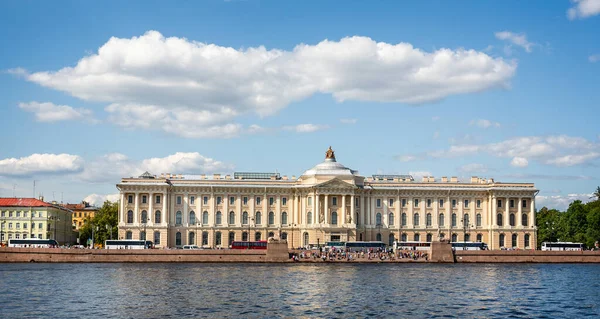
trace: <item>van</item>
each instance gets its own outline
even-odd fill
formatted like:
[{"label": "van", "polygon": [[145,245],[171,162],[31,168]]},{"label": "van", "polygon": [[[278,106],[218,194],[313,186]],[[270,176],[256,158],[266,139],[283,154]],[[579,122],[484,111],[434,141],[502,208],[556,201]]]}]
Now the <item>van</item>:
[{"label": "van", "polygon": [[189,249],[191,250],[202,249],[196,245],[185,245],[184,244],[183,249]]}]

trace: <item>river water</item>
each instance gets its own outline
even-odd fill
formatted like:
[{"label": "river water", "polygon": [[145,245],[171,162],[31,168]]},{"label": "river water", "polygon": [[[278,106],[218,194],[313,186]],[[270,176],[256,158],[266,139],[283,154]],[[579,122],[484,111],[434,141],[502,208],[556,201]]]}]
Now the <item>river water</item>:
[{"label": "river water", "polygon": [[401,318],[569,318],[600,317],[600,266],[580,264],[474,264],[467,265],[402,264],[112,264],[0,264],[0,318],[197,318],[201,317],[220,318],[356,318],[360,317]]}]

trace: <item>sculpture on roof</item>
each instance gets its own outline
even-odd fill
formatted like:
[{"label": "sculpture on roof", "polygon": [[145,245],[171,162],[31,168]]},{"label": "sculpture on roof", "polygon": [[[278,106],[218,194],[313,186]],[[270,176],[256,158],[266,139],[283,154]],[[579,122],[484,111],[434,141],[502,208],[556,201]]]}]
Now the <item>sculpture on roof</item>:
[{"label": "sculpture on roof", "polygon": [[331,158],[335,159],[335,155],[333,150],[332,149],[330,145],[329,148],[326,152],[326,159],[330,159]]}]

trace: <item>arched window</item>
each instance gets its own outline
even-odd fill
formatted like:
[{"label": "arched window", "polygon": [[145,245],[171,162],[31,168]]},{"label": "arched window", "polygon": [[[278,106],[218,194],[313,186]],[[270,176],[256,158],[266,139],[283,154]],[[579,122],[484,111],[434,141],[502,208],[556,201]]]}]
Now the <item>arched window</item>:
[{"label": "arched window", "polygon": [[268,235],[268,237],[266,238],[270,238],[274,237],[274,232],[269,232]]},{"label": "arched window", "polygon": [[481,227],[482,223],[482,218],[481,214],[477,214],[476,217],[476,225],[477,227]]},{"label": "arched window", "polygon": [[140,231],[140,235],[139,236],[140,240],[146,240],[146,232],[144,231]]},{"label": "arched window", "polygon": [[407,242],[407,235],[406,233],[402,233],[401,236],[401,241],[405,242],[406,240]]},{"label": "arched window", "polygon": [[221,232],[216,232],[215,235],[215,245],[219,247],[222,245],[222,237],[221,239],[222,235]]},{"label": "arched window", "polygon": [[445,214],[441,213],[439,215],[438,221],[439,227],[444,227],[445,222],[444,215]]},{"label": "arched window", "polygon": [[144,224],[148,222],[148,214],[146,210],[143,210],[141,213],[141,223]]},{"label": "arched window", "polygon": [[229,232],[228,239],[228,244],[230,247],[235,240],[235,232]]},{"label": "arched window", "polygon": [[287,236],[288,236],[286,232],[283,232],[281,235],[281,239],[283,240],[287,240]]},{"label": "arched window", "polygon": [[157,211],[155,211],[154,223],[156,224],[160,224],[161,222],[161,213],[158,209]]},{"label": "arched window", "polygon": [[194,245],[195,243],[195,234],[194,232],[190,232],[188,235],[188,245]]},{"label": "arched window", "polygon": [[312,212],[308,212],[307,215],[307,224],[312,224]]},{"label": "arched window", "polygon": [[415,213],[413,217],[413,225],[415,226],[419,226],[419,214],[417,213]]},{"label": "arched window", "polygon": [[426,242],[432,242],[432,234],[430,233],[429,232],[426,236]]},{"label": "arched window", "polygon": [[248,234],[247,232],[243,232],[242,235],[242,241],[248,241]]},{"label": "arched window", "polygon": [[203,233],[202,231],[202,245],[204,246],[208,245],[208,234],[209,236],[208,232],[204,231]]},{"label": "arched window", "polygon": [[222,225],[222,213],[219,211],[217,211],[216,216],[216,224],[218,225]]},{"label": "arched window", "polygon": [[499,239],[499,246],[501,247],[505,247],[505,236],[504,234],[500,234]]},{"label": "arched window", "polygon": [[274,212],[270,211],[272,212],[269,212],[268,219],[268,223],[269,225],[273,225],[275,224],[274,219]]},{"label": "arched window", "polygon": [[181,211],[177,211],[176,214],[176,225],[181,225],[182,223],[182,215]]},{"label": "arched window", "polygon": [[242,224],[247,225],[248,223],[248,214],[245,210],[242,215]]},{"label": "arched window", "polygon": [[377,233],[376,237],[376,241],[381,241],[382,240],[382,236],[381,233]]},{"label": "arched window", "polygon": [[511,213],[509,216],[509,222],[510,226],[515,226],[516,222],[515,224],[515,215]]},{"label": "arched window", "polygon": [[391,247],[393,244],[395,240],[395,237],[393,233],[390,233],[388,237],[388,245]]},{"label": "arched window", "polygon": [[207,224],[209,223],[208,219],[209,221],[209,215],[207,211],[204,211],[202,215],[202,224]]},{"label": "arched window", "polygon": [[310,243],[309,242],[309,235],[306,231],[303,235],[303,241],[304,247],[308,247]]},{"label": "arched window", "polygon": [[338,221],[338,219],[337,212],[332,212],[331,218],[331,222],[333,225],[337,225]]},{"label": "arched window", "polygon": [[160,233],[159,231],[155,231],[154,234],[154,242],[153,240],[154,245],[160,245]]},{"label": "arched window", "polygon": [[427,213],[426,216],[426,225],[427,227],[431,227],[432,225],[432,217],[431,213]]},{"label": "arched window", "polygon": [[189,214],[189,224],[191,225],[195,225],[196,223],[196,216],[194,211],[191,211]]},{"label": "arched window", "polygon": [[512,234],[512,238],[511,238],[512,240],[511,245],[514,249],[515,248],[517,247],[518,235],[516,234]]},{"label": "arched window", "polygon": [[477,237],[477,242],[482,242],[482,234],[477,234],[476,239]]},{"label": "arched window", "polygon": [[260,241],[262,236],[260,232],[256,232],[255,235],[255,241]]},{"label": "arched window", "polygon": [[466,242],[470,241],[470,234],[468,233],[466,234],[464,234],[464,241],[466,241]]},{"label": "arched window", "polygon": [[414,241],[415,241],[419,242],[420,240],[420,235],[419,233],[415,233],[414,236]]},{"label": "arched window", "polygon": [[181,232],[177,232],[176,235],[176,246],[181,246]]},{"label": "arched window", "polygon": [[457,234],[452,234],[451,238],[451,242],[457,242]]},{"label": "arched window", "polygon": [[131,231],[127,231],[126,234],[126,239],[132,239],[132,233]]},{"label": "arched window", "polygon": [[525,214],[522,214],[522,226],[528,226],[528,220],[527,216],[528,218],[527,214],[523,213]]},{"label": "arched window", "polygon": [[454,212],[451,216],[451,227],[456,227],[457,225],[457,216]]},{"label": "arched window", "polygon": [[127,223],[133,223],[133,211],[131,210],[130,209],[127,213]]},{"label": "arched window", "polygon": [[401,216],[401,224],[402,226],[406,226],[407,224],[407,217],[406,213],[402,213]]},{"label": "arched window", "polygon": [[440,239],[444,239],[445,237],[445,233],[440,233],[439,237]]},{"label": "arched window", "polygon": [[524,244],[525,248],[530,248],[530,236],[529,234],[525,234],[524,239]]},{"label": "arched window", "polygon": [[235,212],[231,211],[230,211],[229,215],[229,219],[228,223],[231,225],[235,224]]},{"label": "arched window", "polygon": [[283,212],[281,216],[281,224],[283,225],[287,225],[288,223],[288,217],[287,212]]},{"label": "arched window", "polygon": [[376,225],[382,225],[382,217],[381,213],[377,213],[376,216]]},{"label": "arched window", "polygon": [[262,224],[262,216],[261,212],[256,212],[255,217],[255,224],[258,225]]},{"label": "arched window", "polygon": [[394,215],[393,213],[389,213],[388,216],[388,224],[391,226],[395,225],[394,224]]},{"label": "arched window", "polygon": [[469,226],[470,222],[470,219],[468,214],[464,214],[463,219],[463,226],[465,225]]},{"label": "arched window", "polygon": [[503,224],[503,219],[502,214],[497,214],[497,224],[498,226],[502,226]]}]

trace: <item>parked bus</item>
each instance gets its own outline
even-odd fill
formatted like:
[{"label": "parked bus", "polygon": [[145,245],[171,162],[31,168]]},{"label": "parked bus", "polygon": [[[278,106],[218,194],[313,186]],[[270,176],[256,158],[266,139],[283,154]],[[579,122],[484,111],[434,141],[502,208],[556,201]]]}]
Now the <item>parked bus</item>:
[{"label": "parked bus", "polygon": [[252,249],[263,250],[267,249],[267,241],[265,240],[263,241],[233,241],[231,245],[231,249]]},{"label": "parked bus", "polygon": [[429,250],[430,248],[431,243],[430,242],[408,241],[395,241],[393,245],[393,249],[395,253],[398,250]]},{"label": "parked bus", "polygon": [[451,244],[453,249],[456,250],[488,250],[488,247],[486,243],[480,242],[452,242]]},{"label": "parked bus", "polygon": [[345,246],[347,251],[351,252],[370,251],[385,250],[386,248],[386,244],[381,241],[357,241],[353,242],[346,242]]},{"label": "parked bus", "polygon": [[346,244],[346,242],[326,242],[324,246],[324,249],[327,251],[333,249],[341,250],[345,250]]},{"label": "parked bus", "polygon": [[583,243],[563,242],[543,242],[541,248],[542,251],[582,251],[583,249]]},{"label": "parked bus", "polygon": [[150,249],[154,247],[152,241],[136,240],[127,239],[123,240],[105,240],[105,249]]},{"label": "parked bus", "polygon": [[57,241],[53,239],[37,239],[32,238],[28,239],[9,239],[8,243],[8,247],[29,248],[53,248],[58,247]]}]

